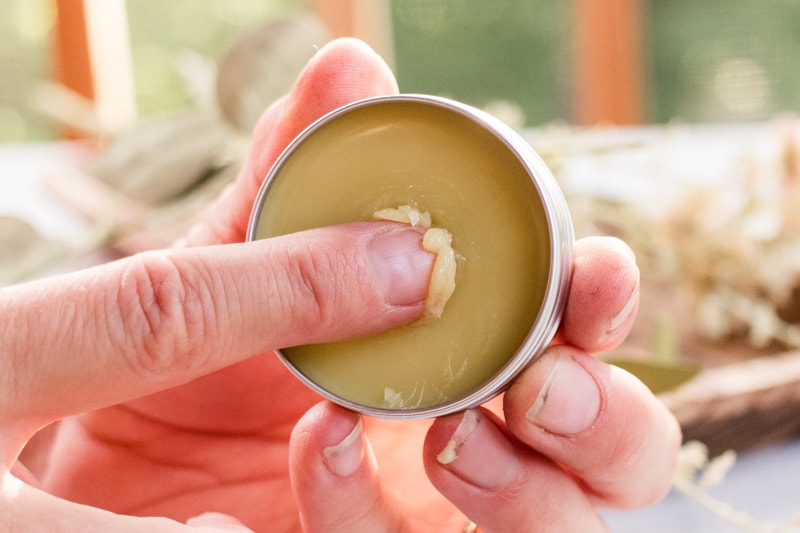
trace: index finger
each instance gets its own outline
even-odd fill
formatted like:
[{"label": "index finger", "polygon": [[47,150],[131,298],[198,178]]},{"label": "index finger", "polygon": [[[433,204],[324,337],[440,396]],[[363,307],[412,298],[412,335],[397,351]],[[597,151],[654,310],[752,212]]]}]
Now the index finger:
[{"label": "index finger", "polygon": [[560,341],[591,353],[596,353],[615,348],[625,339],[633,325],[638,308],[639,294],[639,272],[633,252],[622,240],[610,237],[590,237],[578,240],[575,244],[572,277],[569,295],[559,334]]},{"label": "index finger", "polygon": [[70,414],[122,402],[181,384],[255,355],[288,346],[332,341],[376,333],[417,319],[422,313],[434,257],[421,247],[422,235],[415,230],[391,223],[371,222],[328,227],[251,243],[149,252],[83,271],[0,290],[0,316],[5,317],[0,339],[0,421],[50,420]]}]

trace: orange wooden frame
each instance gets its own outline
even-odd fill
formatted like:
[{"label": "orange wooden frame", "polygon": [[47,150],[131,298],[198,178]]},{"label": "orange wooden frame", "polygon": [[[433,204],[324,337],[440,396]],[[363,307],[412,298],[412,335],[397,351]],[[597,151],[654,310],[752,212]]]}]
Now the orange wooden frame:
[{"label": "orange wooden frame", "polygon": [[[57,14],[53,48],[54,62],[54,76],[57,82],[74,92],[90,100],[96,98],[85,7],[83,0],[55,0]],[[86,134],[70,127],[63,127],[61,134],[64,138],[85,138]]]},{"label": "orange wooden frame", "polygon": [[573,121],[579,124],[590,125],[601,123],[624,124],[638,124],[644,120],[644,97],[642,57],[642,21],[643,13],[642,0],[572,0],[573,56]]},{"label": "orange wooden frame", "polygon": [[[643,0],[572,0],[571,26],[573,30],[572,97],[573,113],[572,119],[576,124],[591,125],[601,123],[624,124],[637,124],[644,120],[644,89],[642,59],[642,30]],[[57,26],[55,34],[55,75],[58,81],[86,98],[97,99],[95,77],[97,73],[93,71],[91,43],[88,32],[86,6],[85,0],[54,0],[57,7]],[[378,15],[371,0],[314,0],[313,7],[335,36],[347,35],[365,38],[391,61],[391,31],[388,23],[386,9],[388,0],[381,0],[384,12]]]},{"label": "orange wooden frame", "polygon": [[[136,120],[136,107],[131,53],[124,0],[54,0],[56,9],[56,25],[53,43],[54,77],[60,85],[91,102],[96,126],[107,132],[113,132],[131,126]],[[84,137],[88,133],[64,127],[64,135],[68,137]]]},{"label": "orange wooden frame", "polygon": [[61,83],[82,96],[91,99],[95,97],[91,56],[87,27],[85,3],[81,0],[55,0],[57,12],[54,53],[55,78]]}]

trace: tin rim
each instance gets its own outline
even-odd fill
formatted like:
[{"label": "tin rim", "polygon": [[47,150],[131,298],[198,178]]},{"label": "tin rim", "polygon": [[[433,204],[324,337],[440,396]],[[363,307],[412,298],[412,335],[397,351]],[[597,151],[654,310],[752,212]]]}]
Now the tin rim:
[{"label": "tin rim", "polygon": [[468,105],[442,97],[415,94],[370,97],[352,102],[327,113],[307,127],[288,145],[276,160],[262,183],[253,205],[247,229],[246,241],[254,241],[261,210],[274,180],[284,163],[304,140],[316,131],[340,116],[357,109],[389,102],[409,102],[435,106],[457,113],[481,126],[506,146],[525,170],[539,195],[546,219],[550,244],[549,270],[545,292],[538,314],[524,340],[502,368],[493,376],[469,394],[440,404],[422,408],[400,409],[380,408],[351,401],[323,388],[303,373],[279,350],[274,351],[290,372],[323,397],[348,409],[370,416],[389,419],[417,419],[441,416],[476,407],[502,393],[519,373],[542,354],[554,338],[560,324],[566,303],[571,275],[574,237],[573,228],[566,201],[552,173],[532,147],[513,129],[492,115]]}]

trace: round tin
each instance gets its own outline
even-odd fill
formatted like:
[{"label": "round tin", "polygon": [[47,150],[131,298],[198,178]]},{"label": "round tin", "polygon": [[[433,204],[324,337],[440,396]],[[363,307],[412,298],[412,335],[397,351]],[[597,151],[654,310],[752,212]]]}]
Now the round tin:
[{"label": "round tin", "polygon": [[447,228],[453,235],[453,246],[460,255],[455,291],[441,318],[356,340],[283,349],[277,353],[296,376],[327,399],[348,408],[375,417],[401,419],[439,416],[478,406],[502,392],[518,374],[548,346],[557,332],[567,296],[572,262],[573,230],[566,202],[550,171],[526,141],[496,118],[470,106],[444,98],[421,95],[372,97],[341,107],[313,123],[286,148],[267,175],[253,207],[246,238],[251,241],[334,224],[370,220],[376,210],[408,204],[431,213],[434,226]]}]

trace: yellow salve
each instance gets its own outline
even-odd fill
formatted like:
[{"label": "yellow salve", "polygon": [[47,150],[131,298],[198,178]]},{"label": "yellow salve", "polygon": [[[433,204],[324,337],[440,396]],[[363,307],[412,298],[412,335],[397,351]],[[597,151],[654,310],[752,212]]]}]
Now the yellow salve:
[{"label": "yellow salve", "polygon": [[457,266],[455,289],[440,318],[351,341],[294,347],[281,350],[287,361],[312,382],[348,402],[381,409],[419,409],[443,404],[472,393],[498,373],[521,346],[538,316],[547,287],[552,247],[543,203],[524,164],[505,143],[482,124],[454,110],[417,101],[387,101],[348,110],[308,131],[275,168],[255,225],[255,238],[264,238],[317,227],[372,219],[376,211],[404,205],[430,214],[432,227],[448,229]]},{"label": "yellow salve", "polygon": [[440,318],[445,306],[455,289],[455,279],[457,267],[455,251],[452,246],[452,236],[445,228],[431,228],[431,217],[429,212],[421,212],[412,206],[404,205],[395,208],[390,208],[379,210],[373,214],[373,219],[399,222],[428,229],[423,237],[422,246],[427,251],[437,255],[432,269],[427,298],[424,303],[424,318]]}]

